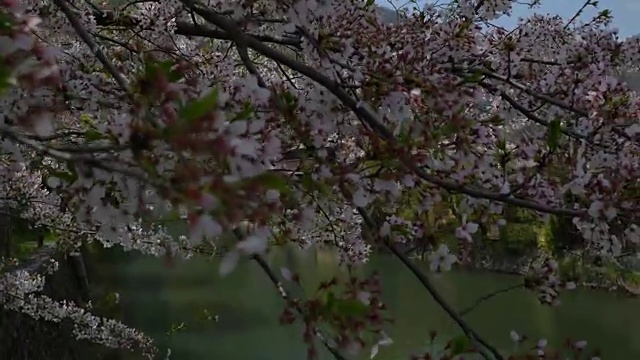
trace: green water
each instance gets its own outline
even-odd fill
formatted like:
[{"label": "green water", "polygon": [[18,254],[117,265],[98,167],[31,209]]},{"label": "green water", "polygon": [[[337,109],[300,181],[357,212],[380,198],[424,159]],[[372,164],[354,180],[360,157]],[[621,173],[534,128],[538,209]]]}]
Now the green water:
[{"label": "green water", "polygon": [[[167,268],[160,260],[146,257],[118,256],[119,260],[111,262],[109,266],[116,275],[125,313],[125,322],[144,330],[155,339],[161,349],[171,348],[174,360],[305,360],[306,349],[301,342],[301,327],[293,325],[284,327],[277,323],[283,302],[258,265],[250,261],[242,262],[233,273],[222,279],[218,274],[218,259],[194,259],[178,263],[175,268]],[[568,336],[577,340],[586,340],[591,348],[597,346],[603,353],[603,359],[623,360],[640,358],[640,300],[597,291],[575,290],[562,296],[562,306],[551,308],[539,305],[532,293],[518,289],[498,296],[482,304],[465,317],[480,334],[501,349],[511,349],[510,331],[515,330],[535,338],[548,338],[551,344],[558,343]],[[458,328],[434,302],[409,271],[392,256],[374,255],[362,272],[380,271],[383,287],[383,297],[395,322],[388,326],[388,333],[396,343],[380,350],[378,360],[407,359],[409,354],[425,349],[429,331],[434,330],[453,336],[459,334]],[[462,309],[474,303],[482,295],[518,283],[518,277],[485,273],[453,272],[433,279],[442,293],[456,309]],[[267,258],[274,269],[287,266],[299,272],[304,282],[311,287],[341,271],[334,256],[327,252],[292,253],[280,250],[271,252]],[[320,359],[332,359],[330,354],[321,351]],[[206,309],[213,320],[206,320]]]}]

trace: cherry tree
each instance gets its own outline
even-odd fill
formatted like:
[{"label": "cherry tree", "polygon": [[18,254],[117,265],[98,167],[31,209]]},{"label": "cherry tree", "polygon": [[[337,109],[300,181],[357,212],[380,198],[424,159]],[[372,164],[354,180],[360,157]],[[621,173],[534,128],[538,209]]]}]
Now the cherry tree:
[{"label": "cherry tree", "polygon": [[[430,269],[441,272],[466,259],[481,229],[505,226],[505,208],[521,208],[544,220],[551,216],[569,219],[583,238],[583,251],[614,257],[640,242],[638,222],[640,159],[640,99],[616,75],[621,71],[637,71],[640,58],[640,37],[621,40],[611,27],[611,15],[606,9],[588,22],[577,21],[582,10],[598,3],[588,0],[572,19],[534,14],[510,31],[491,22],[512,12],[513,0],[457,0],[445,7],[428,6],[421,11],[403,11],[401,21],[383,23],[372,1],[338,0],[211,0],[128,1],[117,5],[87,0],[2,0],[0,29],[1,143],[2,199],[35,225],[49,228],[69,251],[91,241],[157,256],[189,256],[216,245],[221,237],[236,236],[234,246],[224,254],[220,272],[231,272],[238,261],[248,257],[259,263],[286,301],[282,323],[302,321],[310,358],[316,356],[316,341],[325,345],[337,359],[369,345],[372,356],[391,341],[383,330],[388,319],[379,295],[383,288],[376,276],[341,283],[334,278],[321,285],[319,298],[304,299],[294,294],[299,278],[288,269],[281,269],[284,285],[262,256],[272,246],[286,242],[307,246],[335,246],[349,270],[367,261],[373,247],[384,247],[400,259],[465,333],[470,342],[446,347],[450,356],[473,350],[488,359],[505,357],[473,330],[434,288],[427,277],[400,249],[399,245],[433,238]],[[103,319],[72,303],[59,303],[37,293],[43,287],[41,275],[9,271],[0,284],[2,306],[47,321],[73,321],[77,336],[115,347],[140,349],[150,357],[155,353],[150,338],[113,320]],[[559,277],[556,260],[547,255],[533,265],[526,284],[544,304],[557,304],[560,290],[576,285]],[[438,207],[453,208],[458,219],[455,245],[433,237],[430,220]],[[164,219],[185,219],[190,231],[174,240],[162,225]],[[523,357],[547,352],[545,340],[521,353]],[[584,343],[572,343],[570,349],[581,353]]]}]

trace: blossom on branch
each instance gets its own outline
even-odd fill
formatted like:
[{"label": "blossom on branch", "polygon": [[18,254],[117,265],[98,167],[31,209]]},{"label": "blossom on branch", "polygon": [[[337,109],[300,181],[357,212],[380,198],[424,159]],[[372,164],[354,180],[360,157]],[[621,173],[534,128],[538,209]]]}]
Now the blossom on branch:
[{"label": "blossom on branch", "polygon": [[[129,1],[112,9],[96,1],[0,1],[0,175],[0,198],[34,226],[50,229],[69,252],[84,243],[98,242],[169,259],[192,256],[203,249],[226,250],[220,273],[229,273],[242,258],[258,259],[276,244],[337,248],[339,260],[350,268],[365,263],[374,249],[384,247],[405,261],[399,246],[425,247],[432,271],[445,271],[485,239],[486,231],[507,227],[516,210],[541,223],[566,217],[582,239],[582,251],[617,257],[636,250],[639,239],[638,195],[640,172],[640,97],[619,75],[640,68],[640,38],[619,39],[606,10],[586,22],[538,14],[520,20],[513,30],[485,25],[512,12],[515,0],[465,0],[398,14],[395,22],[384,21],[370,0],[300,0],[291,2],[170,0],[161,2]],[[543,303],[556,304],[560,291],[576,285],[560,278],[555,260],[544,257],[530,269],[526,284]],[[43,303],[81,325],[98,321],[66,303],[51,304],[41,296],[29,295],[11,308],[48,319]],[[144,344],[147,339],[106,321],[105,331],[125,332]],[[360,342],[339,333],[335,342],[362,348]],[[188,228],[176,237],[170,229],[177,223]],[[458,240],[455,254],[443,243]],[[112,345],[121,340],[100,338],[95,341]],[[310,326],[304,335],[316,336]]]}]

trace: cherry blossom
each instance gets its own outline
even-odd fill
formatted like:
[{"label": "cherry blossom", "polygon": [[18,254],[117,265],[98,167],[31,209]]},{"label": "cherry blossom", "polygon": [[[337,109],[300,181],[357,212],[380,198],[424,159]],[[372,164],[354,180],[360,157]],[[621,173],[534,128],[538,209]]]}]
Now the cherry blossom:
[{"label": "cherry blossom", "polygon": [[386,333],[382,332],[380,338],[376,344],[371,348],[370,356],[370,360],[377,356],[380,347],[383,346],[389,346],[393,344],[393,341]]},{"label": "cherry blossom", "polygon": [[[403,259],[396,245],[428,243],[432,271],[448,271],[462,254],[472,241],[483,241],[484,229],[508,226],[508,211],[519,208],[545,223],[552,217],[567,217],[584,240],[584,251],[616,257],[640,243],[637,193],[640,173],[640,98],[619,75],[640,70],[640,37],[621,39],[611,26],[611,13],[602,11],[588,21],[538,14],[520,20],[512,31],[491,23],[513,11],[515,0],[466,0],[399,13],[395,22],[384,21],[370,1],[300,0],[291,2],[174,0],[159,2],[129,1],[115,7],[94,1],[1,1],[0,64],[0,201],[34,226],[52,230],[62,247],[74,252],[82,243],[97,242],[168,259],[193,257],[204,244],[216,248],[221,237],[243,230],[223,258],[220,273],[228,273],[244,258],[258,259],[277,243],[337,248],[340,261],[350,268],[366,262],[374,249],[381,245]],[[111,346],[122,346],[123,334],[150,355],[152,346],[143,335],[106,320],[97,320],[84,309],[37,296],[31,275],[22,274],[10,284],[24,282],[19,303],[1,294],[2,304],[39,319],[49,319],[51,312],[73,320],[79,327],[103,323],[96,341]],[[527,275],[526,284],[544,304],[556,304],[560,292],[576,285],[559,277],[557,262],[544,253]],[[435,237],[441,230],[441,214],[451,214],[457,245]],[[183,221],[190,227],[183,235],[171,236],[165,220]],[[338,340],[363,349],[362,344],[338,336]],[[583,8],[598,6],[586,0]]]},{"label": "cherry blossom", "polygon": [[510,333],[510,337],[513,342],[517,343],[521,341],[521,337],[516,331],[512,330]]},{"label": "cherry blossom", "polygon": [[435,272],[446,271],[450,271],[451,267],[457,260],[456,256],[450,253],[449,254],[449,249],[445,244],[441,244],[438,248],[434,253],[430,254],[428,258],[431,271],[437,271]]},{"label": "cherry blossom", "polygon": [[479,225],[473,222],[466,222],[466,216],[463,216],[462,226],[461,226],[457,228],[456,227],[455,234],[457,238],[465,240],[469,242],[472,242],[472,234],[476,233],[479,227]]}]

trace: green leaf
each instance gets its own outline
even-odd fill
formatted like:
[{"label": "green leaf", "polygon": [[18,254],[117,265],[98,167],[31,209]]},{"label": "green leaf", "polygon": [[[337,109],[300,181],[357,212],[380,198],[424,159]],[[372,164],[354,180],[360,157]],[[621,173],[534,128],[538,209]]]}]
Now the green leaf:
[{"label": "green leaf", "polygon": [[362,317],[367,314],[368,308],[364,303],[356,299],[343,299],[337,298],[333,292],[329,291],[324,294],[324,303],[320,311],[327,316],[341,315],[351,317]]},{"label": "green leaf", "polygon": [[324,315],[322,316],[330,317],[335,314],[336,300],[335,294],[330,291],[326,291],[321,298],[320,298],[322,302],[322,306],[318,310],[319,314]]},{"label": "green leaf", "polygon": [[451,355],[456,356],[454,355],[459,355],[468,352],[471,348],[471,342],[468,337],[464,335],[460,335],[460,336],[454,338],[451,342]]},{"label": "green leaf", "polygon": [[455,134],[459,131],[459,127],[453,123],[448,123],[443,126],[442,131],[443,135],[448,136]]},{"label": "green leaf", "polygon": [[466,84],[471,84],[478,83],[482,80],[484,76],[483,74],[479,72],[476,72],[471,74],[463,76],[463,83]]},{"label": "green leaf", "polygon": [[184,77],[179,73],[173,70],[174,62],[169,60],[159,61],[161,62],[151,61],[145,63],[145,78],[150,79],[156,77],[160,73],[164,74],[169,82],[176,82]]},{"label": "green leaf", "polygon": [[497,140],[497,142],[496,147],[500,150],[506,153],[507,147],[506,137],[502,137]]},{"label": "green leaf", "polygon": [[203,97],[199,99],[193,101],[180,110],[179,114],[182,121],[187,123],[191,123],[201,118],[207,114],[218,108],[218,93],[217,89],[213,88],[210,92]]},{"label": "green leaf", "polygon": [[248,180],[252,183],[257,183],[262,185],[270,189],[278,190],[280,193],[285,194],[290,192],[290,187],[289,189],[287,178],[279,174],[272,172],[267,172],[258,175]]},{"label": "green leaf", "polygon": [[248,103],[244,105],[242,110],[237,114],[234,117],[231,121],[232,122],[242,120],[247,120],[254,114],[254,110],[253,106],[249,103]]},{"label": "green leaf", "polygon": [[412,232],[403,226],[401,225],[393,224],[395,225],[391,225],[391,228],[392,232],[397,233],[401,235],[408,236],[412,235]]},{"label": "green leaf", "polygon": [[76,181],[78,177],[76,172],[74,171],[55,171],[48,174],[52,177],[54,177],[60,179],[69,183],[72,183]]},{"label": "green leaf", "polygon": [[609,9],[605,9],[601,11],[600,11],[598,15],[600,17],[606,18],[610,18],[611,16],[611,11]]},{"label": "green leaf", "polygon": [[374,4],[375,0],[366,0],[365,6],[368,7],[369,7]]},{"label": "green leaf", "polygon": [[549,124],[548,128],[547,137],[547,142],[548,146],[551,151],[555,151],[558,146],[561,133],[561,122],[559,118],[554,118]]},{"label": "green leaf", "polygon": [[186,324],[183,322],[179,323],[181,324],[175,325],[177,324],[172,324],[171,327],[167,333],[167,335],[173,335],[179,331],[186,329]]},{"label": "green leaf", "polygon": [[332,292],[330,291],[326,293],[325,298],[325,306],[330,309],[333,308],[336,303],[336,301],[335,294]]},{"label": "green leaf", "polygon": [[317,192],[327,197],[331,197],[333,193],[329,187],[326,183],[320,180],[314,180],[311,175],[305,172],[300,179],[302,185],[308,192],[313,193]]},{"label": "green leaf", "polygon": [[408,121],[404,121],[400,123],[400,128],[399,132],[397,136],[397,141],[402,144],[409,146],[411,145],[413,140],[411,135],[411,131],[410,122]]},{"label": "green leaf", "polygon": [[56,231],[49,229],[45,234],[44,242],[47,243],[49,243],[57,241],[59,238],[59,236]]},{"label": "green leaf", "polygon": [[92,118],[89,114],[81,114],[80,117],[80,121],[82,125],[84,125],[92,127],[94,126],[94,122]]},{"label": "green leaf", "polygon": [[5,64],[0,60],[0,93],[4,93],[8,89],[16,84],[14,76],[10,67]]},{"label": "green leaf", "polygon": [[356,317],[361,317],[367,314],[368,308],[364,303],[359,300],[355,299],[342,299],[337,301],[335,307],[337,312],[341,314]]},{"label": "green leaf", "polygon": [[382,162],[376,162],[379,164],[372,164],[368,165],[362,170],[361,174],[364,176],[372,176],[376,174],[381,174],[384,169],[384,165],[383,167]]},{"label": "green leaf", "polygon": [[159,176],[158,173],[157,168],[150,158],[140,156],[136,156],[135,159],[137,163],[141,168],[143,170],[149,175],[153,177]]},{"label": "green leaf", "polygon": [[297,107],[297,97],[290,92],[286,91],[281,94],[282,98],[286,106],[287,106],[292,109],[290,110],[295,110]]},{"label": "green leaf", "polygon": [[6,12],[2,11],[1,13],[0,11],[0,30],[5,31],[11,30],[12,29],[14,25],[14,21],[12,17],[8,14]]},{"label": "green leaf", "polygon": [[73,161],[68,161],[66,162],[67,166],[67,170],[71,175],[71,179],[72,177],[73,181],[77,180],[79,178],[77,170],[76,165]]},{"label": "green leaf", "polygon": [[101,140],[106,138],[105,135],[95,130],[91,129],[85,131],[85,138],[89,141],[94,141]]}]

